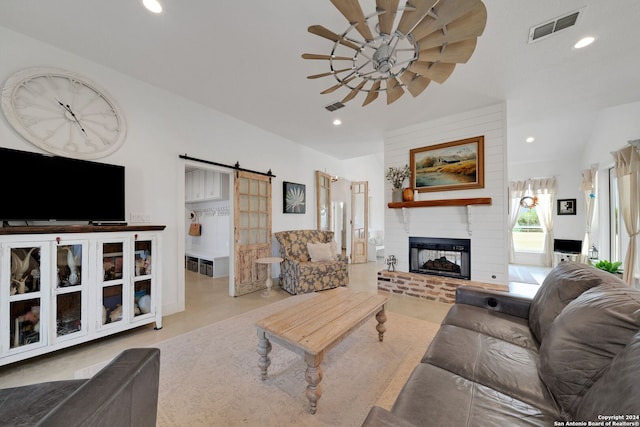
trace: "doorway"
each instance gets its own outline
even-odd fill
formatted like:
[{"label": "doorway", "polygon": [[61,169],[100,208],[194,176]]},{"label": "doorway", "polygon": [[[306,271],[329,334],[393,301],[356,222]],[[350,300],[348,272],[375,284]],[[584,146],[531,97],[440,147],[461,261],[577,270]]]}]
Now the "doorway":
[{"label": "doorway", "polygon": [[[231,296],[234,274],[232,266],[233,254],[233,205],[232,192],[233,178],[228,170],[198,163],[187,162],[185,164],[184,199],[184,268],[197,275],[199,279],[215,281],[219,283],[224,280]],[[192,224],[199,224],[200,233],[189,233]]]}]

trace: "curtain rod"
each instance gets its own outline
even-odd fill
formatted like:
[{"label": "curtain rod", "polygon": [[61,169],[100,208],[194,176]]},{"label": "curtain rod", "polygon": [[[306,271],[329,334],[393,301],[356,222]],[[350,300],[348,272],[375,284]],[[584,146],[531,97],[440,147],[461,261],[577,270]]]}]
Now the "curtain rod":
[{"label": "curtain rod", "polygon": [[270,177],[275,177],[270,168],[266,173],[239,167],[239,162],[236,162],[233,166],[201,159],[197,158],[189,157],[186,153],[183,155],[179,155],[179,158],[214,165],[236,170],[237,171],[242,171],[249,172]]}]

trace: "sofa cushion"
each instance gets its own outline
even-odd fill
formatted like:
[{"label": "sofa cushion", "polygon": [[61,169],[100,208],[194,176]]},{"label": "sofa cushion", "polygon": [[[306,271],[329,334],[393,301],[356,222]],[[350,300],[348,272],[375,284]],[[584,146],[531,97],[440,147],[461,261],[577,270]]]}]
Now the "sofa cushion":
[{"label": "sofa cushion", "polygon": [[454,325],[460,327],[472,330],[507,341],[514,344],[538,351],[539,345],[532,333],[527,320],[522,318],[512,316],[480,307],[464,304],[454,304],[445,317],[442,324]]},{"label": "sofa cushion", "polygon": [[58,381],[48,382],[0,390],[0,409],[1,419],[0,424],[4,425],[19,426],[32,426],[37,424],[43,417],[86,382],[86,380],[70,380],[66,381]]},{"label": "sofa cushion", "polygon": [[[613,415],[625,415],[636,416],[640,415],[640,382],[637,377],[640,370],[640,331],[634,335],[631,341],[614,359],[610,366],[602,376],[583,397],[576,412],[574,419],[585,420],[594,420],[603,421],[598,417],[604,414]],[[638,422],[637,418],[632,418],[624,421]]]},{"label": "sofa cushion", "polygon": [[569,261],[565,261],[558,264],[546,277],[543,283],[533,299],[529,314],[529,322],[533,333],[539,342],[542,342],[553,321],[564,308],[568,304],[585,291],[595,286],[607,284],[613,287],[626,287],[625,283],[611,274],[588,265]]},{"label": "sofa cushion", "polygon": [[420,363],[414,370],[399,395],[392,408],[392,413],[410,421],[417,426],[498,426],[516,425],[525,426],[545,426],[553,425],[553,421],[558,419],[556,414],[550,413],[495,390],[448,371],[427,363]]},{"label": "sofa cushion", "polygon": [[477,382],[518,400],[543,409],[548,412],[559,412],[552,397],[540,379],[538,373],[539,356],[537,350],[528,349],[512,343],[471,330],[451,325],[442,325],[421,361],[425,363],[429,363],[456,374],[471,381]]},{"label": "sofa cushion", "polygon": [[629,287],[613,288],[607,285],[602,285],[586,291],[566,306],[553,323],[541,345],[540,354],[540,376],[555,397],[560,406],[570,415],[575,414],[577,406],[584,395],[609,367],[614,357],[622,351],[640,329],[640,291]]}]

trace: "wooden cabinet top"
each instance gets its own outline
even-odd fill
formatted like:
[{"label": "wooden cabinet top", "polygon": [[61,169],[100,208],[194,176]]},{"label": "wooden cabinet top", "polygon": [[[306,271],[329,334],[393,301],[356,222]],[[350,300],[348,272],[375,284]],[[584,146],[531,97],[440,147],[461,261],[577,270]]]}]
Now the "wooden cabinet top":
[{"label": "wooden cabinet top", "polygon": [[125,232],[148,231],[160,231],[165,229],[166,225],[58,225],[47,225],[45,226],[18,226],[0,227],[0,235],[13,235],[36,234],[67,233],[85,233],[108,232]]}]

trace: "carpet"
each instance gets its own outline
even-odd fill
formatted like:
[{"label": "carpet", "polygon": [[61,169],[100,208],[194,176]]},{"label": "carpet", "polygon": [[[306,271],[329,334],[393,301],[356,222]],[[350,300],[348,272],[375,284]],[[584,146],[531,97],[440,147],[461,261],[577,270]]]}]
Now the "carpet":
[{"label": "carpet", "polygon": [[302,357],[274,343],[270,356],[272,361],[265,381],[259,380],[256,322],[264,317],[307,298],[313,298],[313,293],[285,299],[238,316],[215,323],[156,344],[161,351],[161,363],[158,420],[158,426],[360,426],[372,406],[377,404],[389,409],[405,381],[426,350],[439,325],[387,311],[387,331],[382,343],[378,341],[375,317],[360,327],[325,355],[323,363],[322,395],[315,416],[307,413],[306,382],[304,376],[306,366]]}]

